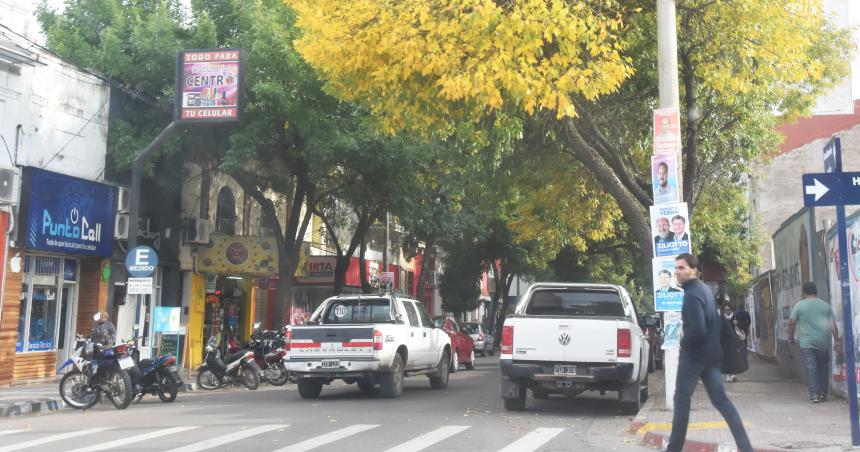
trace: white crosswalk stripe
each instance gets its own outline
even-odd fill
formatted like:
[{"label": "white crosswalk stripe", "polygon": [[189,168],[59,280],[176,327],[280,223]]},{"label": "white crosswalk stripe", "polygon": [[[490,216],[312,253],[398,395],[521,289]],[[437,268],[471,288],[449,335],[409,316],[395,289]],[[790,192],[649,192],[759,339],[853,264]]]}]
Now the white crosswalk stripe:
[{"label": "white crosswalk stripe", "polygon": [[239,431],[229,434],[191,444],[180,448],[173,449],[168,452],[196,452],[212,448],[254,436],[260,434],[290,426],[286,424],[279,425],[266,425]]},{"label": "white crosswalk stripe", "polygon": [[393,448],[387,450],[386,452],[414,452],[422,450],[458,433],[470,428],[470,426],[444,426]]},{"label": "white crosswalk stripe", "polygon": [[138,442],[182,432],[198,428],[198,426],[183,426],[158,430],[151,432],[128,437],[113,441],[76,449],[69,452],[87,452],[107,450]]},{"label": "white crosswalk stripe", "polygon": [[379,425],[370,425],[359,424],[321,435],[278,450],[277,452],[304,452],[348,437],[359,433],[379,427]]},{"label": "white crosswalk stripe", "polygon": [[504,448],[498,452],[525,452],[537,450],[541,446],[549,441],[564,430],[563,428],[537,428],[532,432],[531,432]]},{"label": "white crosswalk stripe", "polygon": [[48,436],[33,440],[11,445],[0,447],[0,452],[5,452],[14,451],[58,441],[81,436],[89,435],[113,429],[112,427],[96,427],[98,428],[93,428]]},{"label": "white crosswalk stripe", "polygon": [[0,436],[2,436],[26,431],[27,430],[20,429],[18,430],[8,430],[0,431]]}]

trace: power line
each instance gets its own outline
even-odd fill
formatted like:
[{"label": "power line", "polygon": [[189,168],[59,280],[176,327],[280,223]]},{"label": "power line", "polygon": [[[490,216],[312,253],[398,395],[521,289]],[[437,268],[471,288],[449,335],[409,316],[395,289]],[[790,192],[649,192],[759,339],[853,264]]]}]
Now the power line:
[{"label": "power line", "polygon": [[41,169],[45,169],[47,166],[49,164],[60,155],[73,140],[78,137],[81,133],[103,109],[107,106],[110,101],[109,96],[108,99],[85,123],[69,140],[66,144],[61,147],[49,160],[42,165]]},{"label": "power line", "polygon": [[15,163],[10,150],[4,136],[0,133],[0,140],[2,140],[8,155],[13,166],[15,166]]}]

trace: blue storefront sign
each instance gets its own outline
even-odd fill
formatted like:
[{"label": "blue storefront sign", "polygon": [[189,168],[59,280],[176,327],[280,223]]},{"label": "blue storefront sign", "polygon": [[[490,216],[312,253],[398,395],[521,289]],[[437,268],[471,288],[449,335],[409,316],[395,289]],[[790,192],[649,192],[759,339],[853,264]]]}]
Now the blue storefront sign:
[{"label": "blue storefront sign", "polygon": [[24,221],[20,240],[27,248],[59,253],[105,257],[111,257],[114,228],[114,218],[115,192],[113,187],[107,185],[35,168],[26,167],[23,174],[22,205],[22,217]]}]

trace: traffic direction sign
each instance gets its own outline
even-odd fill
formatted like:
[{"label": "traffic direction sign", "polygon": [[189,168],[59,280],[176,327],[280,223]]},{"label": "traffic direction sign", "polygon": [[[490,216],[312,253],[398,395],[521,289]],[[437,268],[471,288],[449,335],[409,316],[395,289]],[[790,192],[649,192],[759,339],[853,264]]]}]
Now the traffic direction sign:
[{"label": "traffic direction sign", "polygon": [[832,173],[812,173],[802,175],[804,206],[813,207],[860,204],[860,172],[836,172]]}]

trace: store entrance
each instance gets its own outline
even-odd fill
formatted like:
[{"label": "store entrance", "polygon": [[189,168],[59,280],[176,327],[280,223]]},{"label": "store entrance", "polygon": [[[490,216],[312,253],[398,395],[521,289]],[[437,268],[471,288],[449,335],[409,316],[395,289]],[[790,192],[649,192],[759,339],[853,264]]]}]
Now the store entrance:
[{"label": "store entrance", "polygon": [[203,334],[204,341],[208,341],[210,337],[215,337],[224,352],[230,340],[234,340],[240,343],[246,339],[248,334],[245,327],[247,316],[246,308],[248,304],[246,289],[245,278],[237,276],[218,276],[215,293],[207,295],[205,304]]}]

